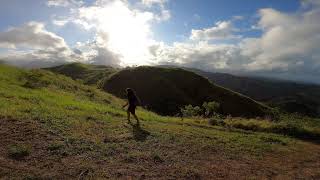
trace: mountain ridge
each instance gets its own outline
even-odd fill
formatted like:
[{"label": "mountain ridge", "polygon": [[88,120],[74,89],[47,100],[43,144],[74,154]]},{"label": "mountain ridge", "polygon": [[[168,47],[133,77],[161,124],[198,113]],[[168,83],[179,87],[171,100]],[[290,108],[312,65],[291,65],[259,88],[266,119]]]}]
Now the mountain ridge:
[{"label": "mountain ridge", "polygon": [[221,104],[220,113],[225,114],[225,115],[254,117],[257,116],[272,116],[271,110],[272,109],[238,93],[229,90],[211,83],[205,78],[192,72],[177,68],[172,69],[146,66],[140,66],[140,67],[124,69],[116,73],[104,81],[103,89],[110,93],[123,98],[125,97],[123,91],[128,87],[135,89],[137,93],[149,108],[160,114],[169,115],[173,115],[179,112],[180,108],[188,104],[201,106],[203,102],[216,101]]}]

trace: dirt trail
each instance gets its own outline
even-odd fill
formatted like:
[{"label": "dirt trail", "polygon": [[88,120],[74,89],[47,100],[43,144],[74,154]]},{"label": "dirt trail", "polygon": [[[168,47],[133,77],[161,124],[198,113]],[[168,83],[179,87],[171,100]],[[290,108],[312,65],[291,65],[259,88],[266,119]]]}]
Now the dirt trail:
[{"label": "dirt trail", "polygon": [[[38,122],[25,120],[25,121],[10,119],[0,119],[0,179],[14,179],[33,178],[56,179],[85,179],[90,178],[143,179],[320,179],[320,145],[304,142],[302,151],[293,151],[289,153],[266,154],[259,159],[255,157],[246,157],[240,154],[233,158],[221,152],[214,152],[209,150],[193,157],[196,157],[177,162],[172,161],[164,162],[157,162],[152,159],[147,158],[138,162],[128,159],[124,162],[123,159],[125,152],[121,152],[112,156],[113,161],[103,160],[101,152],[97,152],[86,151],[74,154],[69,153],[78,147],[71,145],[64,147],[65,151],[56,150],[52,150],[52,144],[65,141],[62,137],[50,131]],[[8,157],[8,148],[14,144],[26,144],[31,146],[31,151],[30,155],[18,160]],[[190,166],[196,167],[190,171]]]}]

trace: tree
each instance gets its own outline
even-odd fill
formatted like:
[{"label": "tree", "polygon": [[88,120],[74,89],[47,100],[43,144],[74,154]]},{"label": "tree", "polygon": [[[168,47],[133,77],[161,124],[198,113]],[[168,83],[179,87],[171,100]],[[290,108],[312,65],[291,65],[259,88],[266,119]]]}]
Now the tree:
[{"label": "tree", "polygon": [[211,116],[216,115],[219,108],[220,108],[220,104],[218,102],[212,101],[210,102],[204,102],[202,106],[204,109],[204,116],[208,117]]}]

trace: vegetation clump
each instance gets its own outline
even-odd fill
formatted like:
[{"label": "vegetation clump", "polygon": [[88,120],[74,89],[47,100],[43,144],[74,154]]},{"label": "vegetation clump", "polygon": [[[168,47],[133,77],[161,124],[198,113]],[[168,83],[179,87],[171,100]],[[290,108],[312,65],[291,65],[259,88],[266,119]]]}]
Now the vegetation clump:
[{"label": "vegetation clump", "polygon": [[21,159],[29,155],[31,151],[30,147],[27,146],[22,144],[17,144],[15,145],[11,145],[8,150],[8,153],[9,157],[13,158],[14,159]]}]

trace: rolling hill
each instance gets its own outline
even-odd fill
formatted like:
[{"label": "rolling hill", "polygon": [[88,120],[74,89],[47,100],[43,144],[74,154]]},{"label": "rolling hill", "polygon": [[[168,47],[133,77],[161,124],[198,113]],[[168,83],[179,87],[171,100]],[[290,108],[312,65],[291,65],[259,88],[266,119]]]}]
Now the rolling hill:
[{"label": "rolling hill", "polygon": [[105,80],[103,86],[104,90],[119,97],[124,98],[125,94],[124,90],[128,87],[133,88],[141,99],[144,106],[146,106],[151,110],[164,115],[174,115],[179,113],[180,108],[188,104],[201,106],[203,102],[215,101],[221,104],[219,112],[226,115],[250,117],[260,117],[271,116],[272,112],[271,108],[261,104],[247,97],[219,86],[214,85],[207,79],[192,72],[177,68],[165,68],[141,66],[143,67],[131,68],[122,70],[116,73]]},{"label": "rolling hill", "polygon": [[[238,92],[253,99],[264,103],[272,107],[277,107],[284,111],[291,113],[297,113],[314,117],[320,117],[320,85],[306,84],[296,82],[266,78],[237,76],[224,73],[218,73],[206,72],[198,69],[188,68],[183,68],[196,73],[208,79],[215,84],[229,89],[233,91]],[[103,79],[122,69],[120,69],[104,66],[99,66],[77,63],[72,63],[46,69],[53,72],[63,74],[74,79],[79,79],[90,85],[100,84],[97,86],[102,86]],[[165,66],[160,66],[158,67],[175,68],[179,67]]]},{"label": "rolling hill", "polygon": [[278,107],[285,111],[292,113],[296,112],[305,115],[316,117],[320,117],[320,86],[313,84],[305,84],[296,82],[264,78],[252,77],[245,77],[222,73],[215,73],[207,72],[196,69],[186,68],[189,70],[194,72],[207,78],[214,83],[240,93],[250,97],[258,101],[264,102],[271,106]]},{"label": "rolling hill", "polygon": [[215,122],[209,119],[196,118],[181,118],[161,116],[138,107],[137,113],[141,120],[141,125],[131,124],[126,124],[126,112],[121,107],[125,101],[92,86],[87,86],[66,76],[55,74],[46,70],[25,70],[0,64],[0,179],[218,179],[269,179],[317,179],[320,175],[320,147],[319,143],[320,131],[319,120],[303,117],[288,116],[284,115],[276,122],[271,121],[229,117],[220,121]]},{"label": "rolling hill", "polygon": [[50,71],[68,76],[75,80],[78,79],[83,80],[85,84],[91,85],[98,84],[102,80],[115,72],[119,69],[108,66],[98,65],[93,65],[78,63],[71,63],[69,64],[65,64],[58,66],[48,68],[44,68],[47,70],[51,70]]}]

